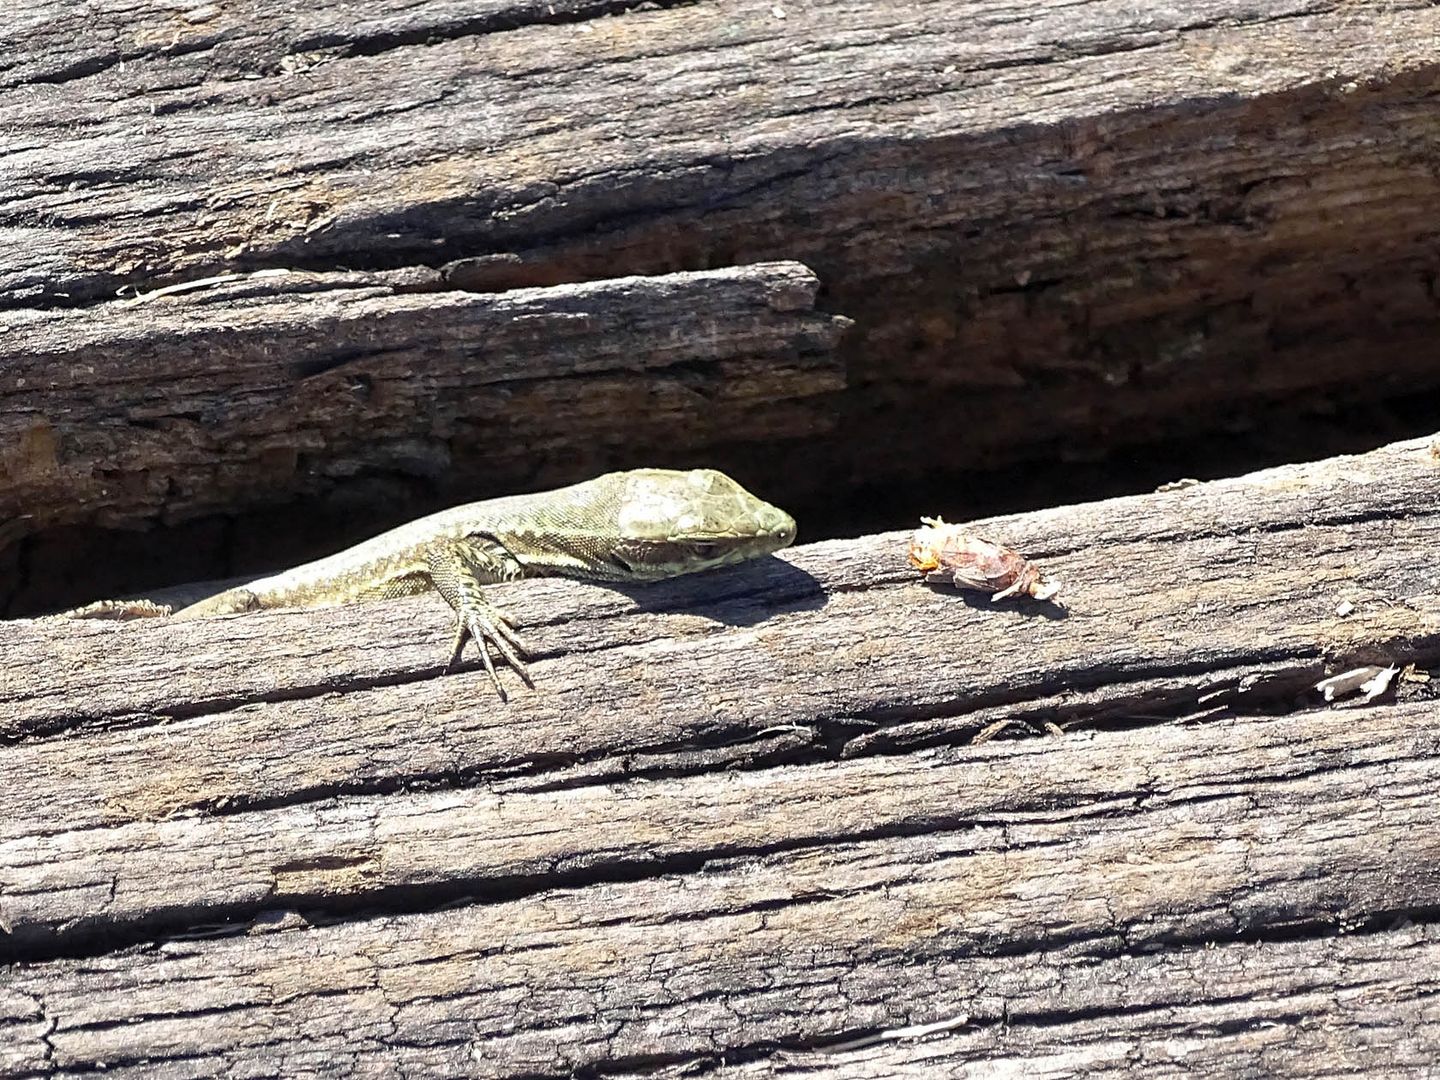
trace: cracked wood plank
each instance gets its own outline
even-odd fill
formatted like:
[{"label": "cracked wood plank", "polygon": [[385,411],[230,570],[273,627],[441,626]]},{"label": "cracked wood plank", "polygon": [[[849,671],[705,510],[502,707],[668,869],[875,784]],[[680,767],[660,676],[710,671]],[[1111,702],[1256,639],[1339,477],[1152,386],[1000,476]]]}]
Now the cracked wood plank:
[{"label": "cracked wood plank", "polygon": [[[7,624],[3,698],[9,715],[0,824],[0,1041],[9,1075],[56,1075],[102,1063],[118,1074],[213,1075],[258,1059],[277,1072],[408,1069],[428,1075],[536,1076],[686,1065],[720,1075],[829,1067],[842,1076],[972,1065],[1066,1074],[1180,1060],[1200,1075],[1233,1075],[1257,1060],[1280,1075],[1323,1075],[1364,1051],[1397,1071],[1435,1056],[1431,911],[1438,905],[1434,691],[1404,683],[1397,703],[1336,710],[1306,691],[1328,666],[1366,659],[1436,663],[1440,648],[1435,559],[1440,464],[1432,443],[1416,443],[1164,493],[986,522],[1066,581],[1066,618],[923,586],[903,564],[903,533],[813,546],[749,567],[631,593],[543,580],[495,590],[542,652],[535,690],[497,706],[474,669],[437,679],[447,613],[423,599],[312,613],[267,613],[186,625]],[[979,728],[1003,718],[1093,728],[1054,738],[966,745]],[[893,1031],[962,1018],[945,1037],[915,1041]],[[1271,1029],[1295,1028],[1292,1053]]]},{"label": "cracked wood plank", "polygon": [[[250,918],[268,906],[355,908],[382,894],[392,904],[417,896],[492,894],[607,876],[699,869],[716,858],[950,831],[960,823],[986,822],[997,831],[981,848],[1000,848],[1016,882],[1024,879],[1022,846],[1055,863],[1045,874],[1075,870],[1052,847],[1092,831],[1097,817],[1133,817],[1124,829],[1137,835],[1174,814],[1175,803],[1216,800],[1223,810],[1207,809],[1197,818],[1218,840],[1233,833],[1220,819],[1238,814],[1236,849],[1249,848],[1262,827],[1302,831],[1316,807],[1289,805],[1320,798],[1383,800],[1391,843],[1427,830],[1418,810],[1407,810],[1419,769],[1434,769],[1433,701],[1371,712],[1325,711],[1299,722],[1148,729],[1120,762],[1115,751],[1136,733],[1079,741],[1059,754],[1047,743],[939,754],[866,757],[839,762],[771,767],[740,774],[710,771],[643,784],[590,785],[558,791],[498,792],[485,786],[314,799],[271,809],[87,827],[37,813],[10,828],[24,833],[0,847],[0,910],[12,947],[34,955],[79,939],[111,941],[200,922]],[[1334,771],[1342,761],[1365,766],[1364,785],[1349,796]],[[1278,807],[1269,795],[1239,814],[1236,794],[1259,788],[1290,790]],[[1054,816],[1062,823],[1019,844],[1026,822]],[[1210,870],[1218,895],[1242,887],[1235,874],[1219,875],[1218,864]],[[1325,785],[1300,797],[1317,766],[1325,768]],[[1390,774],[1378,787],[1372,771]],[[1411,844],[1406,862],[1420,858]]]},{"label": "cracked wood plank", "polygon": [[[1337,1074],[1425,1077],[1433,1066],[1440,1028],[1431,1005],[1437,984],[1426,974],[1440,958],[1440,936],[1432,925],[1404,927],[1356,936],[1315,937],[1289,942],[1230,943],[1097,960],[1083,948],[1055,950],[1042,965],[1019,973],[1003,959],[977,963],[972,992],[997,1002],[974,1015],[963,1012],[913,1027],[944,1027],[943,1033],[922,1036],[884,1027],[819,1049],[790,1049],[697,1073],[718,1080],[836,1076],[865,1080],[900,1077],[999,1075],[1113,1077],[1142,1075],[1201,1077],[1305,1077]],[[655,1074],[640,1070],[609,1075],[634,1078]],[[971,1007],[959,994],[951,1007]]]},{"label": "cracked wood plank", "polygon": [[[159,519],[176,521],[233,506],[256,488],[313,496],[367,469],[428,480],[437,496],[473,501],[522,476],[533,490],[557,485],[576,471],[593,476],[620,460],[701,455],[719,445],[819,435],[832,421],[826,398],[845,384],[834,346],[847,320],[813,310],[818,279],[798,263],[771,264],[491,294],[399,291],[374,275],[283,274],[255,276],[136,305],[122,302],[67,312],[8,313],[0,375],[0,519],[29,513],[34,528],[85,521],[112,525]],[[489,471],[491,479],[477,494],[472,481]]]},{"label": "cracked wood plank", "polygon": [[[347,745],[378,716],[413,713],[444,727],[449,748],[466,733],[466,767],[501,772],[539,762],[651,752],[694,738],[693,701],[669,699],[675,687],[693,687],[711,710],[704,734],[743,740],[768,727],[774,693],[836,724],[850,718],[854,736],[906,738],[947,713],[985,723],[990,705],[1056,707],[1073,694],[1134,683],[1136,700],[1165,688],[1160,704],[1288,667],[1305,681],[1325,662],[1392,648],[1416,654],[1433,646],[1433,568],[1414,553],[1429,549],[1436,526],[1425,499],[1440,497],[1440,471],[1429,443],[1420,439],[1359,456],[1272,470],[1177,491],[1053,509],[975,524],[1029,554],[1064,583],[1069,615],[989,602],[921,585],[904,559],[904,532],[800,547],[729,571],[626,590],[549,578],[492,588],[537,655],[537,687],[498,710],[479,665],[439,679],[452,614],[434,596],[321,612],[270,612],[193,623],[16,621],[0,624],[8,661],[0,673],[0,738],[94,728],[87,741],[163,739],[160,723],[181,720],[245,746],[280,746],[265,794],[279,792],[305,744]],[[563,720],[576,695],[621,714],[642,704],[653,713],[643,733],[598,717],[581,742],[537,737]],[[436,744],[419,723],[402,730],[380,725],[416,759]],[[201,787],[218,795],[247,793],[209,773]],[[443,754],[413,778],[446,773]],[[948,512],[944,492],[916,512]],[[104,750],[112,762],[128,754],[119,741]],[[512,734],[518,720],[525,724],[527,747]],[[353,744],[362,759],[381,744]],[[121,680],[96,679],[99,671],[124,672]],[[815,655],[817,640],[835,647]]]},{"label": "cracked wood plank", "polygon": [[[1397,932],[1397,915],[1432,908],[1440,896],[1437,833],[1428,826],[1437,790],[1433,702],[1169,728],[1155,740],[1117,731],[1081,736],[1076,764],[1098,789],[1126,762],[1108,793],[1045,791],[1070,758],[1063,748],[1021,744],[900,757],[888,765],[914,790],[971,761],[975,772],[943,812],[887,835],[888,792],[874,791],[876,823],[857,828],[843,807],[864,792],[837,783],[840,820],[801,843],[768,842],[757,830],[684,866],[662,861],[638,882],[619,867],[590,866],[560,888],[554,872],[498,902],[480,879],[463,907],[320,925],[271,917],[233,938],[165,941],[153,949],[21,965],[0,973],[16,1075],[47,1075],[99,1064],[120,1075],[214,1075],[254,1060],[283,1075],[304,1067],[417,1070],[425,1075],[566,1076],[577,1070],[760,1058],[783,1074],[785,1053],[964,1014],[974,1030],[937,1051],[955,1062],[1044,1061],[1071,1029],[1100,1057],[1109,1042],[1156,1063],[1176,1053],[1194,1074],[1224,1077],[1256,1053],[1271,1053],[1290,1076],[1332,1075],[1337,1059],[1266,1051],[1275,1022],[1313,1032],[1307,1044],[1354,1050],[1359,1028],[1375,1061],[1398,1064],[1434,1047],[1440,1030],[1427,1010],[1439,947],[1432,924]],[[708,779],[735,822],[745,822],[767,773]],[[650,829],[667,828],[664,792],[641,782],[624,794],[652,812]],[[614,834],[617,822],[591,819],[573,843]],[[495,824],[517,849],[534,836],[497,817]],[[1389,1028],[1370,1028],[1378,1009],[1392,1010]],[[1358,935],[1354,945],[1335,942],[1336,927]],[[1102,1039],[1104,1017],[1121,1023]]]},{"label": "cracked wood plank", "polygon": [[[745,431],[761,448],[714,444],[705,424],[673,426],[674,449],[731,469],[793,448],[773,496],[818,521],[838,484],[903,482],[916,471],[973,467],[1206,428],[1299,389],[1354,399],[1435,388],[1438,176],[1416,149],[1434,142],[1440,10],[1428,3],[1214,0],[1198,8],[1101,0],[1029,3],[1022,20],[995,4],[868,0],[667,3],[383,0],[253,6],[138,0],[117,13],[36,0],[0,31],[0,308],[0,396],[10,366],[63,368],[50,347],[78,365],[102,360],[128,320],[114,293],[254,269],[305,271],[317,290],[274,330],[230,341],[229,361],[269,385],[250,364],[275,347],[329,360],[330,304],[360,278],[397,290],[393,322],[420,324],[451,301],[417,299],[412,290],[496,290],[799,258],[826,282],[825,305],[859,323],[842,354],[850,381],[820,417],[787,386],[752,386],[774,421]],[[134,524],[176,520],[209,504],[235,510],[342,487],[352,473],[508,491],[537,481],[532,461],[508,451],[538,425],[550,434],[557,483],[600,466],[595,424],[543,427],[554,396],[523,394],[453,432],[337,444],[298,414],[275,422],[290,430],[197,483],[171,460],[167,442],[142,425],[189,424],[145,402],[100,418],[34,399],[1,412],[0,457],[23,474],[59,461],[51,487],[0,486],[0,512]],[[616,391],[578,406],[616,440],[646,418],[644,398]],[[463,409],[469,382],[440,378],[412,389],[442,412]],[[933,431],[964,431],[934,460]],[[141,440],[132,453],[110,452],[119,433]],[[52,322],[55,336],[42,349],[32,328]],[[833,417],[867,418],[863,437]]]}]

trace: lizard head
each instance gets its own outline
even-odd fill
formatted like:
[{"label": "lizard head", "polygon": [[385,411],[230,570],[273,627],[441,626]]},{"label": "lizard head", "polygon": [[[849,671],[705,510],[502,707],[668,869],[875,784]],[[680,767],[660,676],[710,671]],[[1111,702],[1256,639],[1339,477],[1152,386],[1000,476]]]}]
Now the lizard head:
[{"label": "lizard head", "polygon": [[618,577],[634,580],[652,580],[730,565],[784,548],[794,540],[796,527],[791,515],[758,498],[723,473],[708,469],[685,470],[640,469],[613,476],[624,480],[615,505],[616,543],[608,558]]}]

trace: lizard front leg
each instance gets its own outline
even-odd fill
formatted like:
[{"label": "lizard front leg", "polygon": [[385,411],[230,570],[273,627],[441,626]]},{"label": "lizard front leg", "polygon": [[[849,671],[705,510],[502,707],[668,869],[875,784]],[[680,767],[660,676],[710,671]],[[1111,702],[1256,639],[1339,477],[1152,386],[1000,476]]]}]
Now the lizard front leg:
[{"label": "lizard front leg", "polygon": [[468,639],[475,638],[485,668],[501,700],[508,699],[498,678],[489,650],[490,643],[528,686],[534,687],[527,667],[521,657],[525,650],[505,615],[485,598],[482,591],[483,584],[514,580],[524,576],[524,568],[501,544],[483,537],[436,541],[425,552],[428,573],[435,588],[456,612],[457,623],[452,655],[446,669],[458,663]]}]

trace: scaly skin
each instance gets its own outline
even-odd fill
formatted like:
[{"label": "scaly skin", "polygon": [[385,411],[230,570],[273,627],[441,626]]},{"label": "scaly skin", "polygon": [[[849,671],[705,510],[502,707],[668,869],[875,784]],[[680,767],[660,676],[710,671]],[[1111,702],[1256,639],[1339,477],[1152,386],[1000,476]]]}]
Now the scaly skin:
[{"label": "scaly skin", "polygon": [[609,474],[562,489],[468,504],[418,519],[337,554],[223,592],[181,610],[173,617],[183,619],[283,607],[317,607],[397,597],[437,589],[458,615],[450,665],[458,660],[468,639],[473,637],[498,695],[505,699],[487,643],[531,686],[522,646],[505,617],[485,599],[480,586],[524,577],[561,576],[620,583],[653,581],[737,563],[786,547],[796,535],[793,519],[715,470],[640,469]]}]

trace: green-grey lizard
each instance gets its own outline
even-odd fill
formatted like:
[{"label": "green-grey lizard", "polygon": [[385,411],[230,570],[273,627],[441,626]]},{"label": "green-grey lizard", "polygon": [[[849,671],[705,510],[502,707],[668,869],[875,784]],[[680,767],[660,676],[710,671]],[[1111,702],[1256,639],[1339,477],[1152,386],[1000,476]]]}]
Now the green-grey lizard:
[{"label": "green-grey lizard", "polygon": [[[179,620],[284,607],[319,607],[402,596],[436,589],[456,612],[457,624],[450,664],[456,663],[472,637],[498,694],[505,698],[487,643],[531,686],[522,646],[506,618],[482,595],[482,585],[528,577],[561,576],[617,583],[653,581],[740,562],[786,547],[795,537],[795,522],[787,513],[759,499],[724,474],[713,470],[640,469],[612,473],[562,489],[471,503],[423,517],[336,554],[226,590],[174,613]],[[72,616],[168,614],[170,609],[142,602],[103,602],[68,613]]]}]

